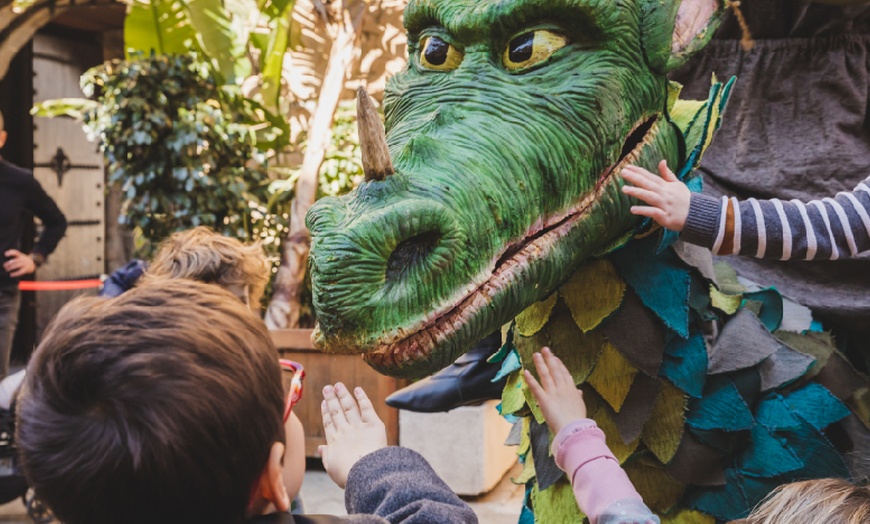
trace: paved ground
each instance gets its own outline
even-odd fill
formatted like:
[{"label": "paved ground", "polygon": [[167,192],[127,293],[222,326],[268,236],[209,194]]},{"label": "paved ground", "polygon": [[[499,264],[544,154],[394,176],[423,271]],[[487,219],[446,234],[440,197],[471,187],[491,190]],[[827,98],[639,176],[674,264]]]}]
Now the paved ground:
[{"label": "paved ground", "polygon": [[[518,476],[522,468],[516,465],[491,492],[485,495],[465,499],[479,516],[480,524],[516,524],[523,498],[523,487],[512,483],[509,478]],[[334,484],[322,470],[315,470],[312,466],[306,474],[302,489],[302,496],[307,511],[311,513],[345,515],[343,491]],[[30,524],[33,522],[27,517],[23,504],[19,501],[0,506],[0,523]]]}]

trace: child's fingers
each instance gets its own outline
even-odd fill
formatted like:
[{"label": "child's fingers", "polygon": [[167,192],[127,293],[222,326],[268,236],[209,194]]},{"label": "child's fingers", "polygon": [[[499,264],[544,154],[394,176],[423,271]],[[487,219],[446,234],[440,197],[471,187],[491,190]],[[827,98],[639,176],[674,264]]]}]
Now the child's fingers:
[{"label": "child's fingers", "polygon": [[548,348],[543,348],[542,353],[544,359],[546,363],[552,379],[556,387],[565,388],[569,383],[573,388],[573,380],[563,362]]},{"label": "child's fingers", "polygon": [[380,420],[375,410],[371,401],[367,396],[363,389],[357,386],[354,390],[355,396],[359,404],[362,421],[366,423],[374,422]]},{"label": "child's fingers", "polygon": [[555,386],[547,364],[544,359],[541,353],[533,353],[533,360],[540,379],[540,384],[544,391],[549,391]]},{"label": "child's fingers", "polygon": [[317,449],[318,453],[320,454],[322,463],[325,470],[329,471],[328,462],[328,457],[327,459],[328,451],[328,446],[324,445],[319,445]]},{"label": "child's fingers", "polygon": [[564,388],[575,388],[576,390],[576,385],[573,377],[568,369],[564,367],[560,370],[560,382]]},{"label": "child's fingers", "polygon": [[668,168],[666,160],[662,160],[658,166],[659,172],[664,180],[668,182],[675,182],[679,181],[675,174]]},{"label": "child's fingers", "polygon": [[627,173],[631,176],[645,180],[648,183],[654,185],[662,185],[662,178],[655,173],[642,167],[635,165],[627,165],[622,169],[621,173]]},{"label": "child's fingers", "polygon": [[528,369],[523,371],[525,380],[527,385],[532,393],[533,396],[540,406],[545,395],[545,392],[541,386]]},{"label": "child's fingers", "polygon": [[652,206],[659,207],[664,207],[665,201],[663,197],[658,193],[654,191],[640,188],[641,187],[624,186],[623,191],[625,194],[638,199]]},{"label": "child's fingers", "polygon": [[332,423],[335,427],[336,431],[346,428],[348,425],[347,419],[339,401],[336,395],[334,387],[330,385],[328,385],[323,388],[323,394],[327,409],[330,415]]},{"label": "child's fingers", "polygon": [[554,354],[550,348],[544,347],[541,351],[542,356],[544,359],[554,382],[558,382],[561,377],[562,370],[567,371],[562,361]]},{"label": "child's fingers", "polygon": [[663,224],[667,217],[667,214],[659,208],[647,206],[633,206],[629,209],[631,213],[636,215],[648,217],[654,220],[659,224]]},{"label": "child's fingers", "polygon": [[329,411],[326,400],[322,400],[321,407],[322,422],[324,430],[325,436],[328,442],[335,436],[336,430],[335,425],[332,420],[332,417]]},{"label": "child's fingers", "polygon": [[621,176],[628,182],[634,186],[650,190],[653,190],[662,184],[662,179],[646,170],[632,166],[627,166],[621,171]]},{"label": "child's fingers", "polygon": [[334,386],[336,396],[347,421],[352,425],[361,423],[361,419],[359,407],[347,388],[343,383],[339,382]]}]

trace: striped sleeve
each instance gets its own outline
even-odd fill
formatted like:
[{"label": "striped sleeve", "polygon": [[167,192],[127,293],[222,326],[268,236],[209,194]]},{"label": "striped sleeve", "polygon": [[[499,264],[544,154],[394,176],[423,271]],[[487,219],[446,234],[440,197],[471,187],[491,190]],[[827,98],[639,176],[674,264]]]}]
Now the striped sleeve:
[{"label": "striped sleeve", "polygon": [[832,260],[853,256],[870,249],[870,176],[850,192],[841,192],[833,198],[826,198],[805,203],[797,200],[785,201],[776,199],[740,201],[733,197],[714,198],[698,194],[693,194],[685,227],[681,236],[685,241],[708,247],[717,255],[741,254],[761,258],[784,260]]}]

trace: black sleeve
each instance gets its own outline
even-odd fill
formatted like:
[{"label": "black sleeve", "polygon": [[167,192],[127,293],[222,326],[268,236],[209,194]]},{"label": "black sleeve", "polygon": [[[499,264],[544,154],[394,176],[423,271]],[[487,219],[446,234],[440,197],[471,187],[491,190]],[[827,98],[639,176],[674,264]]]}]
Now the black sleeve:
[{"label": "black sleeve", "polygon": [[32,182],[28,190],[28,209],[42,221],[44,228],[32,252],[46,257],[52,253],[65,233],[67,226],[67,220],[54,201],[44,190],[36,179],[32,178]]},{"label": "black sleeve", "polygon": [[371,514],[379,516],[394,524],[400,523],[421,524],[437,523],[441,524],[464,523],[476,524],[478,519],[474,512],[438,476],[424,458],[414,451],[399,447],[388,447],[369,454],[356,463],[350,471],[345,492],[346,510],[351,514]]}]

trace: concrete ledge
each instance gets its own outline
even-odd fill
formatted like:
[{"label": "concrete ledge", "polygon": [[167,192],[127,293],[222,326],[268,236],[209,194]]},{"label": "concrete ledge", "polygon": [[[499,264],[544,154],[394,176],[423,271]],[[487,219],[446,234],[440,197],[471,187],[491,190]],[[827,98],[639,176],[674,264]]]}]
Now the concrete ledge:
[{"label": "concrete ledge", "polygon": [[399,445],[415,450],[428,460],[440,477],[459,495],[473,496],[488,492],[493,489],[516,462],[516,447],[504,445],[512,425],[502,418],[496,408],[498,401],[490,401],[479,406],[463,407],[444,413],[419,413],[401,410],[399,414]]}]

